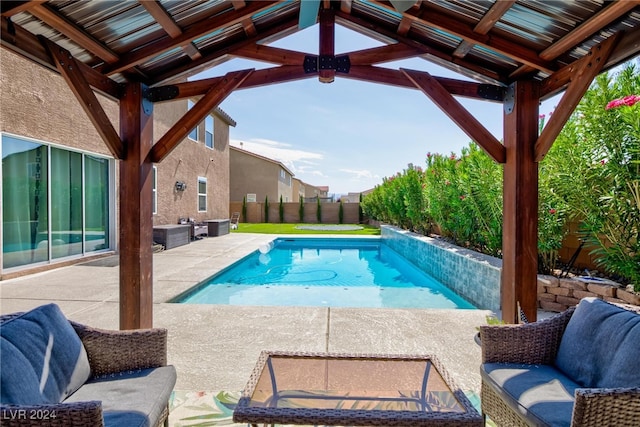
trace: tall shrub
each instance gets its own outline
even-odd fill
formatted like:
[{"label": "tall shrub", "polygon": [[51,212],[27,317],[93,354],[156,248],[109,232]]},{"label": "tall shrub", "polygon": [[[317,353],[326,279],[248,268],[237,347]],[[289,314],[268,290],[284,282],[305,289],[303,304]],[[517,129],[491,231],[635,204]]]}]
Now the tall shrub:
[{"label": "tall shrub", "polygon": [[361,192],[359,195],[359,200],[358,215],[359,223],[363,223],[364,219],[364,215],[362,205],[363,199],[363,195]]},{"label": "tall shrub", "polygon": [[498,257],[501,253],[502,219],[502,168],[494,162],[472,142],[463,150],[460,157],[453,153],[449,156],[427,153],[424,193],[426,206],[432,220],[442,234],[452,239],[458,245],[472,248]]},{"label": "tall shrub", "polygon": [[317,206],[316,213],[317,221],[318,223],[322,223],[322,211],[320,197],[317,197]]},{"label": "tall shrub", "polygon": [[265,223],[268,223],[269,221],[269,206],[268,197],[266,194],[265,198],[264,207],[264,213]]},{"label": "tall shrub", "polygon": [[282,195],[280,195],[279,206],[279,215],[280,223],[284,223],[284,208],[283,199]]},{"label": "tall shrub", "polygon": [[247,222],[247,205],[246,196],[243,196],[242,211],[242,217],[243,221]]},{"label": "tall shrub", "polygon": [[300,197],[299,202],[298,215],[299,213],[299,222],[302,223],[304,222],[304,198]]},{"label": "tall shrub", "polygon": [[339,203],[339,207],[338,216],[339,224],[341,224],[343,223],[344,215],[343,203],[341,199]]},{"label": "tall shrub", "polygon": [[409,228],[418,231],[424,231],[429,228],[428,223],[429,216],[426,211],[426,205],[423,192],[424,176],[422,168],[409,164],[402,175],[399,180],[404,207],[404,213],[406,217],[405,225]]},{"label": "tall shrub", "polygon": [[584,209],[583,231],[587,243],[595,247],[592,253],[601,267],[626,279],[634,285],[636,291],[640,291],[640,70],[629,63],[614,79],[609,73],[599,75],[578,108],[577,124],[579,135],[592,142],[592,157],[586,177],[592,195]]}]

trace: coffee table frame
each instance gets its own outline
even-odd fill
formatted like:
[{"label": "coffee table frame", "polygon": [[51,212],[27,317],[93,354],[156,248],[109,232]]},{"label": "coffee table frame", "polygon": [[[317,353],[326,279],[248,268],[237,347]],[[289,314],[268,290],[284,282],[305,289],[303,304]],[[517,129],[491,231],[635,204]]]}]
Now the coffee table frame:
[{"label": "coffee table frame", "polygon": [[[233,413],[233,421],[252,424],[252,426],[281,424],[309,425],[354,426],[439,426],[443,427],[456,426],[483,426],[483,419],[462,391],[455,383],[434,355],[394,355],[372,354],[320,353],[270,351],[263,351],[260,355],[257,363]],[[385,360],[430,361],[464,410],[464,412],[432,412],[403,410],[357,409],[284,408],[249,406],[256,386],[270,356],[307,358]]]}]

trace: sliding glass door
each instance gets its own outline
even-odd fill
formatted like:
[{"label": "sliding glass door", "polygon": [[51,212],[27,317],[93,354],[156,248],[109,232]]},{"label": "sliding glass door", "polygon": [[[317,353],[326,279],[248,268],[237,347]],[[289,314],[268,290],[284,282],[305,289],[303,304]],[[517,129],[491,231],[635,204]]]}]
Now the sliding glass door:
[{"label": "sliding glass door", "polygon": [[110,248],[110,171],[108,159],[59,148],[7,135],[2,135],[2,236],[3,268],[11,268],[68,257],[81,256],[86,253]]}]

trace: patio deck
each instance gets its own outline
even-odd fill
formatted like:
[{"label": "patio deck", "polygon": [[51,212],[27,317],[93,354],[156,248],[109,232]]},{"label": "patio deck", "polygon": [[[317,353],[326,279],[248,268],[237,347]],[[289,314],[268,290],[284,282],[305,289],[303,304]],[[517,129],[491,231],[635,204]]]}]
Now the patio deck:
[{"label": "patio deck", "polygon": [[[382,309],[306,307],[269,307],[175,304],[165,302],[273,239],[274,235],[244,234],[233,233],[225,236],[204,239],[166,251],[154,254],[154,326],[169,329],[168,363],[175,365],[178,375],[176,390],[183,396],[189,392],[242,391],[262,349],[288,351],[411,354],[433,353],[438,357],[463,390],[480,394],[480,349],[473,340],[477,326],[484,323],[488,310]],[[27,310],[49,302],[56,302],[70,319],[96,327],[119,329],[119,276],[116,256],[94,261],[0,282],[0,313],[6,313]],[[170,417],[170,425],[176,425],[186,412],[182,410]]]}]

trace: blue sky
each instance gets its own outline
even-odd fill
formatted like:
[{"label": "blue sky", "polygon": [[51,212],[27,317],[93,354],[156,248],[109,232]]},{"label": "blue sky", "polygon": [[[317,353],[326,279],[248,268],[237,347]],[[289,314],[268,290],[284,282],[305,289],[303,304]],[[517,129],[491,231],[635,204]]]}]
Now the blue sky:
[{"label": "blue sky", "polygon": [[[235,91],[219,106],[238,123],[230,132],[231,144],[262,155],[281,161],[302,181],[317,186],[329,186],[329,193],[343,194],[363,191],[381,183],[382,178],[403,170],[410,163],[425,167],[426,152],[448,154],[452,152],[458,153],[470,143],[470,138],[465,134],[420,91],[340,78],[339,74],[333,83],[321,84],[316,77],[299,81]],[[457,98],[497,139],[502,140],[502,105],[498,103]],[[271,44],[272,46],[315,54],[318,50],[318,24]],[[381,43],[340,26],[336,25],[336,54],[379,46]],[[435,76],[455,78],[465,80],[470,80],[421,58],[380,64],[392,68],[406,68],[427,71]],[[232,59],[193,78],[197,79],[222,75],[229,71],[250,68],[269,68],[274,64],[238,59]],[[540,113],[548,113],[558,101],[552,99],[541,106]]]}]

